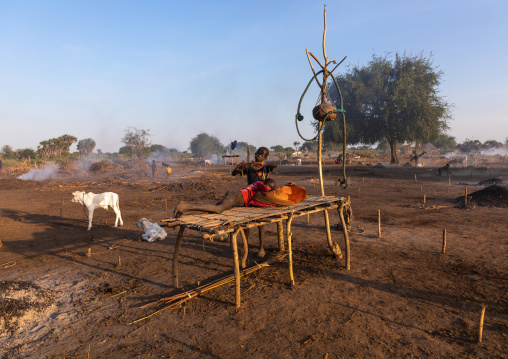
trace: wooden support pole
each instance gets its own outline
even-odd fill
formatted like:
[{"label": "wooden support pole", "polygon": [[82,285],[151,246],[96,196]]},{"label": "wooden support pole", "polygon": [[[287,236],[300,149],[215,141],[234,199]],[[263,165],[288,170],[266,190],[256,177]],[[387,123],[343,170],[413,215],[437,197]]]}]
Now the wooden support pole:
[{"label": "wooden support pole", "polygon": [[289,272],[290,282],[291,286],[294,286],[295,284],[293,272],[292,257],[292,242],[291,223],[293,218],[293,214],[291,213],[290,213],[287,220],[286,228],[288,247],[288,252]]},{"label": "wooden support pole", "polygon": [[362,183],[364,183],[364,177],[362,177]]},{"label": "wooden support pole", "polygon": [[423,194],[423,187],[421,184],[420,193]]},{"label": "wooden support pole", "polygon": [[423,204],[427,203],[426,202],[426,194],[424,194],[423,197]]},{"label": "wooden support pole", "polygon": [[339,209],[339,215],[341,222],[343,232],[344,236],[346,251],[346,256],[345,260],[346,266],[346,270],[350,270],[350,246],[348,233],[347,229],[347,225],[346,225],[343,212],[344,207],[343,203]]},{"label": "wooden support pole", "polygon": [[451,178],[449,174],[448,176],[448,187],[452,186],[451,185]]},{"label": "wooden support pole", "polygon": [[380,210],[378,210],[378,238],[381,238],[381,217]]},{"label": "wooden support pole", "polygon": [[334,254],[334,256],[338,259],[342,258],[342,255],[340,247],[338,244],[333,242],[331,238],[330,224],[328,210],[323,210],[324,216],[327,241],[330,251]]},{"label": "wooden support pole", "polygon": [[307,224],[311,223],[310,222],[310,216],[311,215],[307,214]]},{"label": "wooden support pole", "polygon": [[417,183],[417,175],[415,173],[415,183]]},{"label": "wooden support pole", "polygon": [[486,308],[483,304],[480,311],[480,316],[478,326],[478,335],[477,340],[479,343],[482,342],[483,329],[484,317]]},{"label": "wooden support pole", "polygon": [[248,245],[247,238],[245,234],[243,229],[240,229],[240,233],[242,238],[243,246],[244,250],[243,251],[241,265],[243,270],[246,266],[246,260],[248,256]]},{"label": "wooden support pole", "polygon": [[467,195],[468,197],[467,185],[465,188],[465,193],[464,204],[466,208],[468,206],[468,202]]},{"label": "wooden support pole", "polygon": [[240,276],[239,261],[238,254],[237,239],[237,235],[240,229],[239,227],[236,231],[230,234],[233,250],[234,271],[235,279],[235,303],[237,309],[241,306],[240,287]]},{"label": "wooden support pole", "polygon": [[91,257],[91,249],[89,246],[87,253],[87,257]]},{"label": "wooden support pole", "polygon": [[443,234],[442,249],[442,253],[445,254],[446,248],[446,235],[447,237],[446,229],[443,229]]},{"label": "wooden support pole", "polygon": [[284,251],[285,249],[284,238],[283,229],[283,225],[282,218],[281,220],[277,222],[277,228],[279,247],[279,251]]},{"label": "wooden support pole", "polygon": [[117,267],[121,267],[121,258],[119,255],[118,258]]},{"label": "wooden support pole", "polygon": [[173,256],[173,286],[178,289],[178,266],[179,254],[183,236],[184,230],[185,232],[185,228],[184,226],[180,226],[178,235]]}]

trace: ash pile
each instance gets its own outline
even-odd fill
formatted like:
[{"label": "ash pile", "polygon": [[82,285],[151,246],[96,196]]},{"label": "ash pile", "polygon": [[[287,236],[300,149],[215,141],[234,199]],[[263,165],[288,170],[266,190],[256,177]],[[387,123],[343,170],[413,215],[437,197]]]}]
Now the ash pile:
[{"label": "ash pile", "polygon": [[[508,208],[508,182],[506,179],[494,178],[478,183],[481,185],[490,185],[485,188],[474,192],[469,195],[469,202],[478,205],[482,206],[495,207]],[[464,197],[457,197],[457,202],[464,201]]]}]

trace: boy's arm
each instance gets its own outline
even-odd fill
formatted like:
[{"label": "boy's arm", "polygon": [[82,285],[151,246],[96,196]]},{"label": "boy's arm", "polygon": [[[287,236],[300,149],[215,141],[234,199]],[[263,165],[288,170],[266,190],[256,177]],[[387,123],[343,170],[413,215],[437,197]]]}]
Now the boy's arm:
[{"label": "boy's arm", "polygon": [[245,160],[244,160],[232,171],[232,175],[235,176],[238,174],[239,174],[243,175],[246,171]]},{"label": "boy's arm", "polygon": [[277,164],[273,162],[264,162],[265,168],[266,166],[271,173],[277,166]]}]

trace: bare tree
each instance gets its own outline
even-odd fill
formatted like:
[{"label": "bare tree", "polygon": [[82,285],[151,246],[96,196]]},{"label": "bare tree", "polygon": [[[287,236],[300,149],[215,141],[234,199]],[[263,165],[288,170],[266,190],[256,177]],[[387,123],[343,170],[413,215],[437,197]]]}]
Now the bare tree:
[{"label": "bare tree", "polygon": [[142,158],[144,149],[149,147],[151,143],[149,139],[150,135],[150,130],[141,129],[133,127],[128,127],[125,131],[125,135],[122,139],[121,142],[131,149],[131,155],[134,155],[139,158]]}]

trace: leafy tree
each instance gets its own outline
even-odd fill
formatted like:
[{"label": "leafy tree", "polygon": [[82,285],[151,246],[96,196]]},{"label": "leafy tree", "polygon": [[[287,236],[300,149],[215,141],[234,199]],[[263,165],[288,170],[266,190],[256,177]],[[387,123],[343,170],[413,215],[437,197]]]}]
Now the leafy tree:
[{"label": "leafy tree", "polygon": [[443,152],[448,152],[456,148],[457,144],[455,138],[455,137],[447,135],[443,133],[440,133],[431,143],[438,148]]},{"label": "leafy tree", "polygon": [[225,147],[222,145],[217,137],[209,135],[206,133],[199,134],[191,140],[189,148],[194,156],[199,157],[206,158],[213,154],[218,154],[223,152]]},{"label": "leafy tree", "polygon": [[131,157],[135,156],[141,159],[149,150],[150,143],[149,139],[150,135],[150,130],[141,129],[133,127],[128,127],[125,131],[125,136],[120,141],[130,148],[130,155]]},{"label": "leafy tree", "polygon": [[[426,58],[422,55],[410,56],[396,54],[393,63],[386,57],[374,56],[367,66],[355,66],[349,69],[347,73],[338,77],[337,80],[342,92],[344,110],[346,111],[348,141],[352,144],[364,143],[371,144],[384,140],[389,143],[391,152],[391,163],[398,163],[397,143],[408,141],[426,142],[437,137],[441,130],[447,129],[447,122],[449,118],[449,105],[438,93],[438,87],[443,73],[435,68],[430,58]],[[342,137],[341,121],[336,120],[325,123],[323,137],[327,141],[340,141]],[[338,107],[339,97],[334,85],[329,87],[329,92]]]},{"label": "leafy tree", "polygon": [[169,154],[169,149],[166,147],[162,145],[158,144],[154,144],[150,146],[150,150],[153,154],[154,152],[156,153]]},{"label": "leafy tree", "polygon": [[284,151],[284,147],[280,145],[274,145],[276,146],[271,146],[270,149],[274,152],[279,153],[283,153]]},{"label": "leafy tree", "polygon": [[460,144],[457,145],[457,149],[458,149],[463,152],[468,153],[476,153],[481,151],[482,147],[482,143],[478,140],[471,140],[466,138],[464,142]]},{"label": "leafy tree", "polygon": [[79,152],[80,156],[86,156],[92,153],[96,145],[95,141],[91,138],[87,138],[87,139],[80,140],[77,144],[77,149]]},{"label": "leafy tree", "polygon": [[298,147],[300,144],[300,142],[299,141],[295,141],[293,144],[295,148],[295,151],[298,151]]},{"label": "leafy tree", "polygon": [[13,159],[16,157],[16,153],[15,152],[10,145],[4,145],[1,150],[2,157],[5,159]]},{"label": "leafy tree", "polygon": [[36,157],[36,153],[33,149],[29,148],[24,148],[26,149],[20,149],[16,151],[16,156],[20,159],[33,159]]},{"label": "leafy tree", "polygon": [[77,142],[77,138],[70,135],[66,134],[57,138],[53,138],[48,140],[41,141],[38,146],[37,150],[40,156],[45,159],[53,158],[58,157],[63,155],[61,154],[68,154],[71,145]]},{"label": "leafy tree", "polygon": [[503,147],[503,145],[502,143],[495,140],[488,140],[484,142],[482,146],[484,149],[495,148],[499,148]]},{"label": "leafy tree", "polygon": [[285,153],[288,158],[293,154],[294,150],[292,147],[286,147],[283,149],[283,153]]}]

